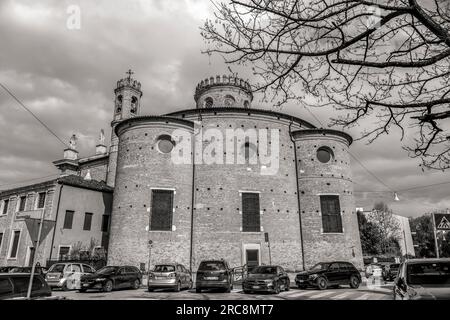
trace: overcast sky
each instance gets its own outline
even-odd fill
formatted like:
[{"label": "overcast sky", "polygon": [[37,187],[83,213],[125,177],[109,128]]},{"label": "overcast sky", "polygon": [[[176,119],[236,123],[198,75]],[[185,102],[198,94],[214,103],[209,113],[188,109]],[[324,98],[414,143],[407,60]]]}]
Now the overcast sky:
[{"label": "overcast sky", "polygon": [[[77,133],[80,156],[92,155],[101,127],[109,135],[114,100],[113,91],[116,81],[125,76],[125,71],[132,67],[136,77],[142,84],[143,96],[141,114],[158,114],[194,107],[193,92],[198,81],[211,75],[228,73],[221,57],[209,57],[200,53],[206,48],[198,29],[212,12],[214,6],[207,0],[135,0],[71,1],[0,0],[0,81],[13,92],[61,138],[68,140],[72,133]],[[418,166],[419,160],[409,158],[402,149],[398,134],[394,132],[370,145],[355,141],[350,151],[370,170],[393,190],[397,190],[401,201],[394,202],[392,193],[364,193],[360,191],[388,190],[353,160],[352,167],[357,206],[371,209],[375,201],[385,201],[396,213],[407,216],[416,216],[435,209],[450,208],[450,184],[404,192],[401,190],[450,180],[450,172],[422,171]],[[62,158],[64,146],[27,113],[0,88],[0,186],[57,173],[51,161]],[[68,10],[69,5],[78,5],[81,10],[81,28],[73,31],[67,28]],[[282,110],[318,125],[314,118],[303,108],[296,105],[288,105]],[[330,112],[323,110],[312,110],[322,122],[327,123]],[[361,128],[356,128],[350,132],[356,138]],[[258,107],[258,96],[252,106]]]}]

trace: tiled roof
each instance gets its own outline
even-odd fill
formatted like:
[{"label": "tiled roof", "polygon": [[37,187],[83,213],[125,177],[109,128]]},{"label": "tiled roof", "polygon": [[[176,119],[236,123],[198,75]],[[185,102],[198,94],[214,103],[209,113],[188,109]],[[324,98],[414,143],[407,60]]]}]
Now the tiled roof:
[{"label": "tiled roof", "polygon": [[98,191],[107,192],[113,192],[114,189],[106,184],[104,181],[90,180],[85,180],[83,177],[75,175],[67,175],[69,176],[64,176],[60,178],[57,180],[60,184],[89,189]]}]

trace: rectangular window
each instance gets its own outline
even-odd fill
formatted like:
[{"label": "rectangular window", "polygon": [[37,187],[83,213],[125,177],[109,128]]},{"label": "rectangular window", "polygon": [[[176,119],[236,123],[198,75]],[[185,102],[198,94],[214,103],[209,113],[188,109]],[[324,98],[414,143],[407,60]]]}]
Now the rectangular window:
[{"label": "rectangular window", "polygon": [[242,232],[261,232],[260,215],[259,193],[242,193]]},{"label": "rectangular window", "polygon": [[108,232],[109,228],[109,215],[103,215],[102,218],[102,222],[101,231],[104,232]]},{"label": "rectangular window", "polygon": [[72,229],[73,220],[74,212],[75,211],[68,210],[66,210],[65,218],[64,222],[63,229]]},{"label": "rectangular window", "polygon": [[45,204],[46,196],[46,192],[42,192],[38,194],[37,207],[38,209],[43,208],[44,208]]},{"label": "rectangular window", "polygon": [[3,201],[2,204],[1,208],[0,215],[7,215],[8,211],[9,203],[9,199],[7,199]]},{"label": "rectangular window", "polygon": [[3,233],[0,233],[0,254],[1,252],[3,238]]},{"label": "rectangular window", "polygon": [[341,215],[340,211],[339,196],[337,195],[321,195],[320,198],[322,217],[323,233],[343,233]]},{"label": "rectangular window", "polygon": [[25,210],[26,200],[26,196],[21,196],[19,199],[19,206],[18,211],[23,211]]},{"label": "rectangular window", "polygon": [[152,190],[151,205],[151,212],[150,229],[158,231],[172,231],[173,206],[173,200],[174,190]]},{"label": "rectangular window", "polygon": [[71,247],[69,246],[60,246],[59,248],[59,252],[58,254],[59,260],[62,260],[69,255]]},{"label": "rectangular window", "polygon": [[13,231],[11,245],[9,254],[9,258],[16,258],[17,256],[18,248],[20,237],[21,231],[19,230],[15,230],[17,231]]},{"label": "rectangular window", "polygon": [[91,213],[86,212],[85,215],[83,230],[89,231],[90,229],[91,231],[92,216],[94,215]]}]

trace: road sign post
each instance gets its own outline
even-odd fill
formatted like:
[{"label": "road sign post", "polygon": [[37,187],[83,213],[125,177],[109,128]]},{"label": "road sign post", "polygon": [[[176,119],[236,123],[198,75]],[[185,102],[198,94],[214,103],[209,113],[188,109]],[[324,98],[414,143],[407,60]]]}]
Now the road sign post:
[{"label": "road sign post", "polygon": [[42,211],[40,221],[38,234],[37,238],[36,245],[32,259],[32,267],[30,277],[27,294],[27,299],[30,299],[33,280],[34,276],[35,268],[35,262],[40,243],[40,239],[42,231],[42,228],[44,220],[44,209],[42,209]]}]

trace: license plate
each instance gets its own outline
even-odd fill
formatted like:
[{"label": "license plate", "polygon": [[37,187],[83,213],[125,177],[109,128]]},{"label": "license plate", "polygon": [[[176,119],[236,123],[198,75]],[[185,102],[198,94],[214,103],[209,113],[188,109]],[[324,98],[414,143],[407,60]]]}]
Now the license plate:
[{"label": "license plate", "polygon": [[305,280],[298,280],[300,283],[305,282]]},{"label": "license plate", "polygon": [[89,284],[87,283],[83,283],[82,286],[85,287],[89,286]]},{"label": "license plate", "polygon": [[205,277],[206,280],[218,280],[218,277]]},{"label": "license plate", "polygon": [[165,277],[159,276],[155,276],[155,279],[159,280],[164,279],[165,279]]},{"label": "license plate", "polygon": [[254,286],[251,288],[256,289],[260,289],[260,286]]}]

